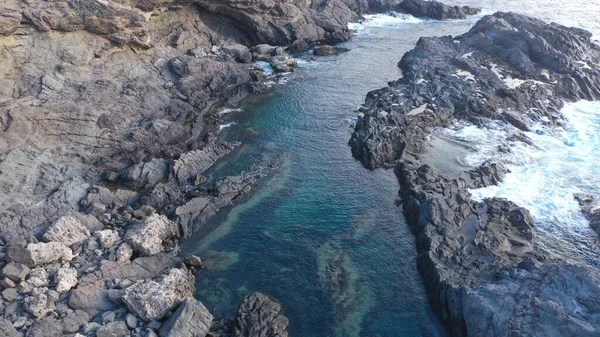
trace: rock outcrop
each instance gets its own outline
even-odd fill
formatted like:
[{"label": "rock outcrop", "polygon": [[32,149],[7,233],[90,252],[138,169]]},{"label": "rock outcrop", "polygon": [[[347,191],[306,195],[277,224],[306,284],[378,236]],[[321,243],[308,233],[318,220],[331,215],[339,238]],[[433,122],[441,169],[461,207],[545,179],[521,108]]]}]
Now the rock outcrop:
[{"label": "rock outcrop", "polygon": [[167,312],[176,308],[187,298],[195,296],[195,289],[194,278],[192,274],[183,270],[174,268],[164,275],[155,280],[147,281],[138,284],[127,289],[122,298],[127,307],[140,318],[148,322],[162,319]]},{"label": "rock outcrop", "polygon": [[584,215],[589,221],[590,227],[595,231],[600,234],[600,202],[597,197],[590,195],[582,194],[578,194],[574,196],[576,200],[579,204]]},{"label": "rock outcrop", "polygon": [[504,199],[472,200],[469,189],[498,184],[506,172],[502,161],[489,162],[456,176],[422,163],[431,131],[460,120],[483,126],[493,121],[505,125],[513,134],[514,139],[529,141],[524,133],[535,123],[558,128],[565,122],[559,111],[565,101],[600,99],[600,70],[586,64],[600,64],[600,49],[590,41],[591,34],[582,30],[544,22],[513,13],[497,13],[483,18],[466,34],[454,37],[421,38],[414,49],[403,56],[399,64],[404,76],[383,89],[369,92],[350,143],[353,153],[368,168],[394,164],[401,187],[400,200],[405,217],[416,238],[418,253],[417,262],[433,307],[454,336],[593,336],[600,333],[600,307],[594,304],[600,291],[600,274],[596,268],[583,264],[574,264],[569,258],[552,255],[535,239],[540,235],[528,210]]},{"label": "rock outcrop", "polygon": [[195,337],[205,337],[207,334],[212,324],[213,317],[204,306],[202,303],[192,298],[189,298],[184,301],[168,320],[165,321],[161,327],[159,335],[162,337],[176,337],[180,336]]},{"label": "rock outcrop", "polygon": [[154,255],[164,250],[163,245],[163,241],[167,239],[179,239],[179,232],[177,224],[171,221],[164,216],[153,214],[142,222],[130,226],[127,230],[124,240],[130,244],[135,252],[143,256],[149,256]]},{"label": "rock outcrop", "polygon": [[257,337],[261,336],[268,337],[284,337],[288,336],[286,329],[289,324],[288,318],[281,314],[281,305],[271,300],[265,295],[261,293],[254,293],[244,298],[239,308],[237,316],[234,325],[232,335],[236,337]]}]

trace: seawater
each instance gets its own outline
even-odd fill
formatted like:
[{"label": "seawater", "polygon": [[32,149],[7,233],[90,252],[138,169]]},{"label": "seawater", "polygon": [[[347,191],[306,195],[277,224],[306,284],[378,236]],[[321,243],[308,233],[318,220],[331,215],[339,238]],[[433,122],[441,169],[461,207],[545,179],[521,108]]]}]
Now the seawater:
[{"label": "seawater", "polygon": [[[600,151],[600,102],[581,101],[574,103],[568,103],[561,111],[567,122],[564,128],[556,130],[548,130],[540,127],[527,133],[528,137],[533,140],[534,146],[527,146],[522,143],[511,146],[512,152],[502,159],[510,163],[508,167],[511,171],[499,185],[470,191],[475,199],[498,197],[506,198],[530,210],[535,221],[537,230],[541,231],[553,240],[546,239],[544,246],[559,255],[580,259],[587,258],[589,262],[597,264],[598,253],[596,235],[590,228],[574,197],[578,193],[586,193],[596,195],[600,194],[600,163],[597,158]],[[475,145],[478,151],[466,156],[477,160],[470,159],[475,163],[486,157],[499,156],[492,148],[506,139],[504,131],[482,129],[472,126],[456,131],[467,141]],[[496,142],[483,141],[476,136],[482,133],[494,134]]]},{"label": "seawater", "polygon": [[[219,134],[223,140],[242,143],[241,147],[207,174],[210,181],[235,174],[264,159],[275,159],[282,165],[274,176],[267,179],[247,198],[214,219],[194,238],[185,242],[184,251],[201,255],[208,266],[197,275],[197,296],[217,318],[233,317],[242,298],[252,292],[260,291],[279,301],[290,321],[290,336],[446,336],[447,333],[431,310],[423,284],[416,268],[414,239],[394,202],[399,186],[390,170],[366,170],[351,155],[348,145],[352,121],[367,92],[401,76],[396,65],[404,53],[413,48],[420,36],[455,35],[467,32],[477,18],[440,22],[403,17],[394,19],[378,16],[351,27],[359,32],[353,40],[342,45],[352,50],[339,56],[320,58],[315,62],[300,62],[300,71],[292,76],[286,85],[275,85],[270,93],[250,98],[241,106],[220,116],[224,126]],[[486,13],[498,10],[511,10],[564,23],[577,19],[577,25],[590,29],[598,28],[593,9],[597,9],[598,1],[548,2],[541,6],[538,1],[460,1],[456,4],[483,6]]]}]

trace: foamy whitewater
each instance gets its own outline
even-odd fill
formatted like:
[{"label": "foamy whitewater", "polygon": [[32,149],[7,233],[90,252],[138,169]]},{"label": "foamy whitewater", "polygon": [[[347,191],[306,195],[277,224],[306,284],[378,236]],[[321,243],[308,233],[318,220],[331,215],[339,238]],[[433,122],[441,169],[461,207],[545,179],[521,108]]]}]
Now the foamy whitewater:
[{"label": "foamy whitewater", "polygon": [[[476,166],[490,159],[499,160],[509,163],[508,167],[511,172],[507,174],[501,184],[469,191],[475,200],[497,197],[506,198],[531,211],[537,229],[550,234],[554,239],[562,239],[560,250],[564,252],[575,252],[591,257],[587,238],[591,235],[588,221],[584,217],[574,197],[576,193],[600,194],[600,163],[597,158],[600,151],[600,102],[581,101],[576,103],[567,103],[561,112],[568,122],[562,130],[548,130],[540,127],[526,135],[534,141],[534,147],[517,140],[511,141],[510,135],[514,129],[498,124],[492,124],[485,129],[470,125],[460,125],[441,131],[446,135],[471,145],[475,151],[458,160],[469,166]],[[498,154],[499,144],[507,144],[511,152]],[[554,246],[559,240],[548,244]],[[546,247],[552,249],[556,247]]]},{"label": "foamy whitewater", "polygon": [[348,26],[349,29],[357,32],[364,29],[368,27],[379,28],[400,28],[407,24],[423,23],[426,20],[421,19],[408,14],[404,14],[392,12],[388,14],[380,14],[364,15],[364,20],[359,23],[349,23]]}]

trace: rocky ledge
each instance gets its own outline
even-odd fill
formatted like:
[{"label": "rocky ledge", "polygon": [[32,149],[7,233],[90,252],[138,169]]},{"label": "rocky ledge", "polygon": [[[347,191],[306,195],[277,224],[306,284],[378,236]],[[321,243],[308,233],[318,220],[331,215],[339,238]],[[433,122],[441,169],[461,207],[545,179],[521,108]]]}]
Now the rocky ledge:
[{"label": "rocky ledge", "polygon": [[[600,274],[596,268],[548,252],[539,240],[534,221],[527,210],[509,201],[495,198],[479,202],[472,200],[469,189],[498,184],[507,171],[501,160],[492,161],[457,176],[423,163],[431,134],[438,128],[460,121],[482,126],[492,122],[502,124],[512,132],[511,139],[530,143],[526,133],[534,123],[558,128],[565,122],[559,111],[565,101],[600,100],[600,48],[591,42],[591,34],[582,30],[544,22],[517,14],[500,12],[483,18],[466,34],[454,37],[421,38],[414,49],[404,55],[399,63],[404,77],[368,94],[350,142],[353,153],[368,168],[394,165],[401,186],[400,199],[404,215],[416,238],[418,253],[417,262],[433,307],[453,336],[595,336],[600,334]],[[595,212],[591,202],[582,199],[593,219]],[[498,144],[498,153],[512,150],[505,144]]]}]

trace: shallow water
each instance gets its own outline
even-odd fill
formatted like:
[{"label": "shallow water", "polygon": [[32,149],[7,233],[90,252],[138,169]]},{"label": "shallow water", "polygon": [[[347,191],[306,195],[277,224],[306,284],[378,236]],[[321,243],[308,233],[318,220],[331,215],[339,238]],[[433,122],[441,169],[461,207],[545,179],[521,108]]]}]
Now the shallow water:
[{"label": "shallow water", "polygon": [[[290,336],[446,336],[446,332],[430,309],[421,279],[416,269],[414,239],[394,202],[398,189],[397,180],[390,170],[365,170],[351,155],[348,145],[352,121],[367,92],[381,87],[401,75],[396,65],[403,54],[414,46],[420,36],[459,34],[468,30],[476,20],[441,22],[406,18],[405,22],[383,18],[374,24],[365,23],[354,40],[343,45],[352,51],[338,56],[321,58],[317,62],[301,63],[301,70],[284,86],[277,86],[268,94],[246,100],[242,110],[229,110],[221,116],[224,124],[219,137],[244,144],[239,150],[210,172],[209,180],[237,173],[263,158],[278,158],[283,167],[247,200],[212,221],[200,240],[189,240],[183,249],[201,255],[208,266],[197,277],[197,297],[219,318],[233,316],[241,299],[250,292],[261,291],[280,301],[290,321]],[[484,4],[485,11],[516,8],[535,13],[546,10],[549,17],[555,14],[552,6],[535,6],[533,1],[489,1]],[[331,280],[338,270],[344,271],[340,284]],[[481,5],[481,1],[458,1],[463,4]],[[598,24],[590,17],[591,27]]]}]

